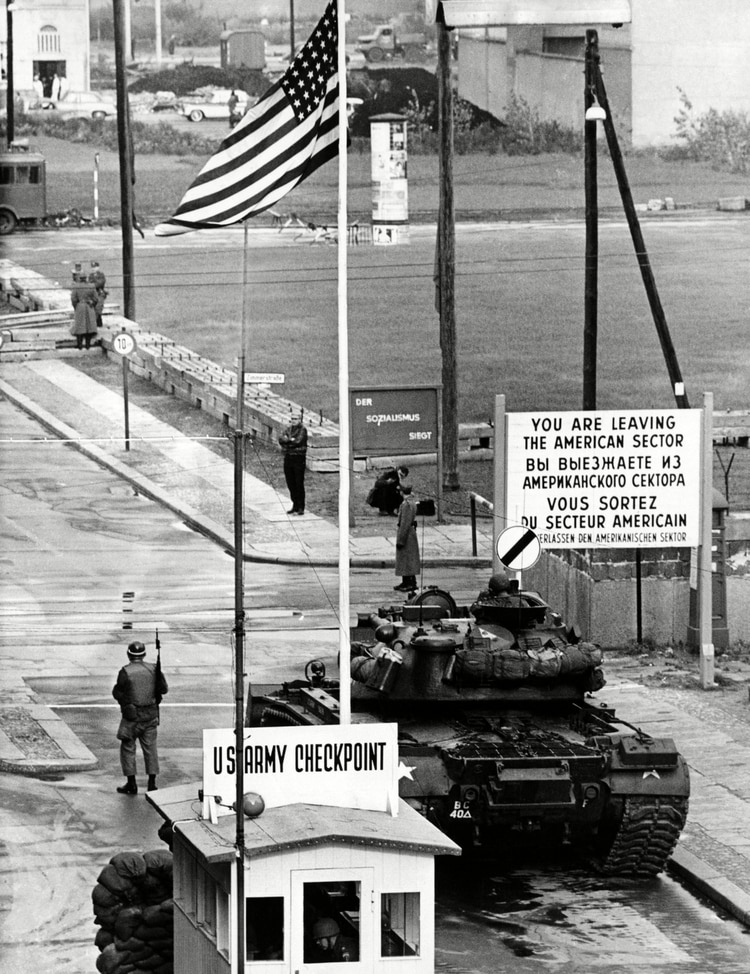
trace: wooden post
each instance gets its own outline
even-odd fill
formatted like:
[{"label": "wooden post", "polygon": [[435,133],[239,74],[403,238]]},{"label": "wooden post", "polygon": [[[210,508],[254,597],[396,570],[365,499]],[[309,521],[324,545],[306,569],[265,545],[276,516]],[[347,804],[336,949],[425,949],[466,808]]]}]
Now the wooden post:
[{"label": "wooden post", "polygon": [[133,160],[130,130],[129,105],[126,78],[124,41],[125,37],[125,8],[130,0],[113,0],[116,80],[117,106],[117,119],[121,204],[121,223],[123,274],[123,304],[125,317],[135,322],[135,306],[133,244],[132,225],[134,208],[133,201]]},{"label": "wooden post", "polygon": [[453,101],[450,62],[450,34],[444,23],[437,22],[438,41],[439,169],[438,264],[439,309],[440,321],[440,342],[442,362],[442,404],[443,426],[442,448],[443,464],[443,484],[446,490],[457,490],[459,486],[458,471],[458,411],[455,300],[454,282],[455,276],[455,226],[453,184]]}]

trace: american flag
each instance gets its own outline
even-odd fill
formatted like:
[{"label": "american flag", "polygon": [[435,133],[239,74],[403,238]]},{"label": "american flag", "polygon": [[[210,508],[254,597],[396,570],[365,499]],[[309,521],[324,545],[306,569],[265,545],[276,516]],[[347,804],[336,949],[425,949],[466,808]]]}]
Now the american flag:
[{"label": "american flag", "polygon": [[315,30],[283,76],[275,82],[225,139],[186,192],[175,214],[165,223],[157,225],[154,232],[160,236],[176,235],[193,230],[226,227],[270,208],[316,169],[338,154],[338,98],[337,49],[338,33],[336,0],[331,0]]}]

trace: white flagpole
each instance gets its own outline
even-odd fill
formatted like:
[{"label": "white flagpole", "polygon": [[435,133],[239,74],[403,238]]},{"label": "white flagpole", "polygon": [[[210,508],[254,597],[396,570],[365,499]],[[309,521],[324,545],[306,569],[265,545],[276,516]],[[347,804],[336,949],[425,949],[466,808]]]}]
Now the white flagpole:
[{"label": "white flagpole", "polygon": [[349,412],[349,377],[347,293],[347,136],[346,93],[345,0],[337,0],[339,113],[338,118],[338,212],[337,217],[338,239],[338,323],[339,403],[339,456],[340,478],[338,511],[339,531],[339,640],[340,710],[340,724],[351,723],[350,646],[349,620],[350,606],[350,557],[349,540],[350,518],[350,485],[351,455]]}]

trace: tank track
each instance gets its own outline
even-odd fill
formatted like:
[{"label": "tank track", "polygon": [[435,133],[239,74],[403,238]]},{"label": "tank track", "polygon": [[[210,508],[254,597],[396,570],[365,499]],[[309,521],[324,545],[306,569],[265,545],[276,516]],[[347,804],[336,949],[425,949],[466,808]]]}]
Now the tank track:
[{"label": "tank track", "polygon": [[259,726],[301,726],[302,722],[296,719],[284,709],[271,706],[264,706]]},{"label": "tank track", "polygon": [[604,874],[654,877],[663,870],[685,824],[689,801],[685,798],[632,796],[625,799],[622,818],[613,843],[607,854],[596,864]]}]

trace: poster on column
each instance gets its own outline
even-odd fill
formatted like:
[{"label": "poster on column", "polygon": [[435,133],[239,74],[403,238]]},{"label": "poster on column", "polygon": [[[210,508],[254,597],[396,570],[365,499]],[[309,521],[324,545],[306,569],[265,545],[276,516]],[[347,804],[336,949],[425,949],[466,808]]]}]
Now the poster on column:
[{"label": "poster on column", "polygon": [[654,410],[507,413],[506,501],[507,524],[525,524],[536,533],[543,548],[608,547],[688,547],[700,544],[701,410],[692,409]]}]

